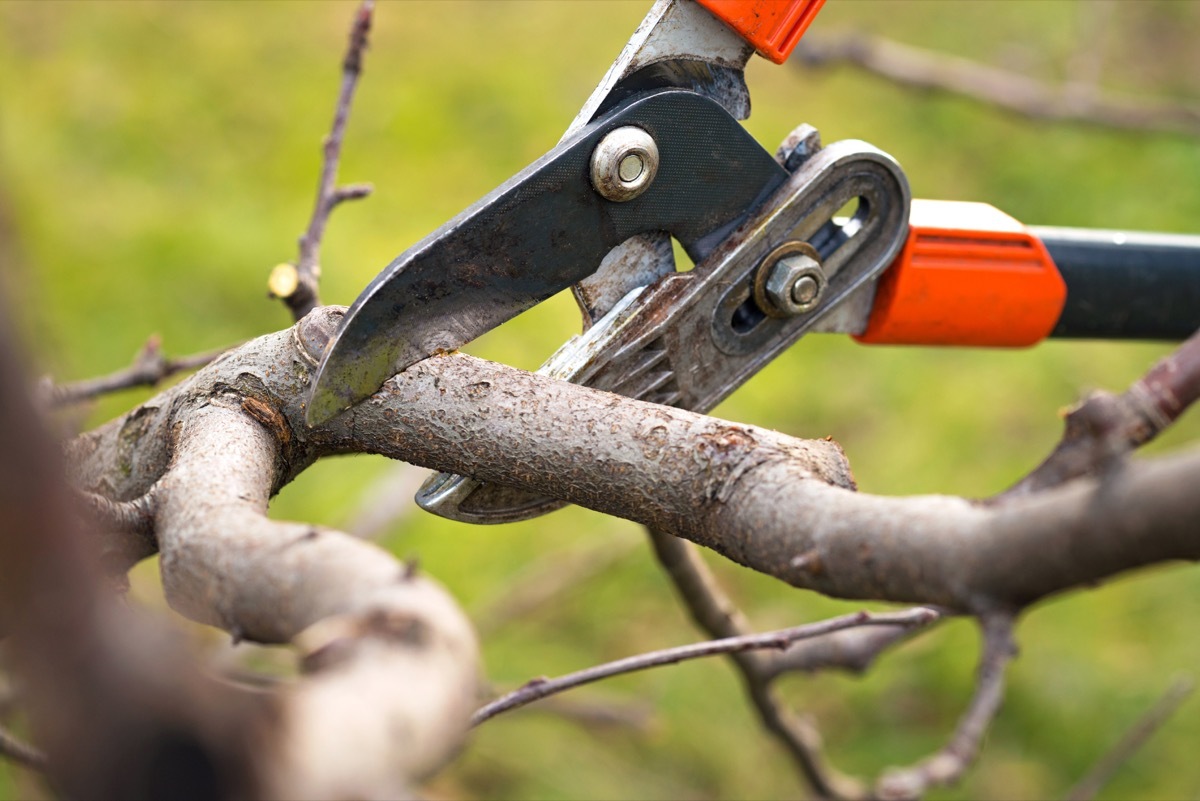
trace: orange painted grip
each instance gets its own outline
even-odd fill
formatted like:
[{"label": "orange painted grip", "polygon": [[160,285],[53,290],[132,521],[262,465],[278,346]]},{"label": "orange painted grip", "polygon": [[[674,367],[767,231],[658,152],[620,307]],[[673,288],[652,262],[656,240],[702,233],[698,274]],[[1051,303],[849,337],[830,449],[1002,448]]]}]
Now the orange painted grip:
[{"label": "orange painted grip", "polygon": [[854,338],[868,344],[949,345],[1017,347],[1033,345],[1047,336],[1057,323],[1066,299],[1066,286],[1043,243],[1028,232],[1017,220],[986,204],[918,200],[913,202],[909,236],[900,255],[881,277],[866,332]]},{"label": "orange painted grip", "polygon": [[778,64],[786,60],[824,4],[825,0],[696,0],[705,8],[735,30],[763,56]]}]

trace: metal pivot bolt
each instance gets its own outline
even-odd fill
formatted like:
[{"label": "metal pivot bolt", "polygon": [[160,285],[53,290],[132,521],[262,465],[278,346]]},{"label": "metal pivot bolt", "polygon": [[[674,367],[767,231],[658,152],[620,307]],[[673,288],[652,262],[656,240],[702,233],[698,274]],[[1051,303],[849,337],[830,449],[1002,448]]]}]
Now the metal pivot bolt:
[{"label": "metal pivot bolt", "polygon": [[591,179],[593,187],[602,197],[615,202],[624,202],[635,198],[648,189],[656,174],[659,162],[659,153],[655,141],[646,131],[634,126],[624,126],[609,132],[597,145],[591,157]]},{"label": "metal pivot bolt", "polygon": [[811,311],[818,306],[827,283],[827,278],[820,264],[819,254],[806,242],[792,241],[783,244],[770,253],[760,265],[755,282],[755,301],[763,312],[773,317],[790,317]]}]

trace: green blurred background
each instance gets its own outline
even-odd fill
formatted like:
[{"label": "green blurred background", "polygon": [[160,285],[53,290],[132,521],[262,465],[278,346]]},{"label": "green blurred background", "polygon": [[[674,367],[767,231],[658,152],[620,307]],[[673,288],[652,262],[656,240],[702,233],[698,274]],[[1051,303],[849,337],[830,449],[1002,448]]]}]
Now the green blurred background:
[{"label": "green blurred background", "polygon": [[[307,220],[352,4],[340,2],[0,3],[0,213],[9,252],[2,274],[38,368],[64,381],[121,368],[153,331],[175,355],[234,343],[289,324],[283,305],[264,298],[268,269],[295,256],[295,239]],[[343,159],[342,180],[375,182],[375,196],[336,212],[324,247],[324,299],[345,304],[392,257],[552,146],[647,9],[649,0],[405,3],[381,4]],[[779,358],[717,411],[720,416],[807,437],[832,436],[845,445],[865,492],[991,494],[1032,468],[1059,435],[1056,411],[1090,388],[1123,388],[1168,348],[1158,345],[1054,343],[1015,352],[860,347],[842,337],[812,336]],[[847,70],[812,72],[755,61],[748,71],[755,111],[747,126],[769,150],[801,121],[819,126],[826,141],[862,137],[900,159],[917,196],[988,201],[1028,223],[1195,232],[1200,229],[1200,140],[1033,122],[960,98],[914,92]],[[413,512],[391,524],[380,542],[443,580],[484,628],[488,678],[501,687],[696,638],[630,523],[571,508],[532,523],[478,529]],[[510,714],[481,728],[460,760],[428,787],[438,798],[775,798],[802,795],[791,765],[757,726],[730,667],[716,660],[658,670],[575,693],[574,700],[650,715],[645,725],[586,726],[570,715],[533,711]],[[969,780],[935,797],[1038,798],[1060,796],[1179,674],[1195,671],[1200,657],[1200,573],[1164,566],[1045,603],[1027,615],[1006,705]],[[1140,96],[1200,97],[1200,4],[1180,2],[894,2],[831,0],[809,35],[863,29],[1059,83],[1093,58],[1105,86]],[[866,775],[916,759],[940,745],[970,694],[978,637],[961,621],[899,649],[863,679],[795,676],[783,683],[788,701],[819,718],[835,763]],[[272,514],[348,527],[397,475],[397,466],[366,456],[322,462],[280,495]],[[1194,798],[1200,795],[1200,699],[1192,698],[1104,792],[1110,798]],[[468,347],[468,351],[532,370],[579,325],[573,302],[561,295]],[[714,568],[760,628],[792,625],[856,607],[815,597],[712,558]],[[567,576],[567,586],[516,616],[499,613],[550,576]],[[0,799],[42,793],[30,776],[0,763]],[[148,394],[131,393],[96,404],[88,421],[106,420]],[[1149,450],[1167,450],[1200,434],[1194,414]],[[135,594],[158,603],[153,564],[135,571]],[[222,637],[197,630],[198,643],[219,651]]]}]

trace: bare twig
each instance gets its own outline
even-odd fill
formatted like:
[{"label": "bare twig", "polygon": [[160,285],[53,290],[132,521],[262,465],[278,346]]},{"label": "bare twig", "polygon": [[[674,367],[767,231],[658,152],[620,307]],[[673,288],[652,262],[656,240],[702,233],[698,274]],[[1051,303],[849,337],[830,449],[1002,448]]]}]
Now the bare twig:
[{"label": "bare twig", "polygon": [[592,667],[554,679],[539,678],[481,708],[472,716],[471,725],[476,726],[503,712],[517,708],[554,694],[586,684],[619,675],[703,657],[767,648],[784,648],[793,641],[852,627],[867,625],[893,625],[904,626],[924,623],[933,612],[922,608],[899,613],[875,613],[861,612],[824,621],[772,632],[708,641],[651,652]]},{"label": "bare twig", "polygon": [[[821,749],[821,738],[814,724],[807,718],[794,714],[780,703],[770,685],[776,661],[771,654],[748,651],[728,654],[740,674],[748,697],[765,730],[776,739],[789,755],[802,778],[817,796],[829,798],[857,798],[863,796],[865,787],[857,780],[839,773],[827,763]],[[668,534],[647,527],[647,532],[657,558],[696,625],[711,638],[744,637],[752,632],[744,616],[722,589],[692,544]],[[797,646],[821,641],[843,634],[874,629],[848,629],[813,639],[794,642],[781,656]],[[889,626],[881,631],[893,631]]]},{"label": "bare twig", "polygon": [[828,670],[843,671],[853,674],[864,674],[880,656],[890,649],[927,630],[944,618],[940,615],[930,619],[926,625],[903,628],[866,628],[841,631],[819,638],[798,642],[768,660],[765,678],[773,678],[789,672],[801,672],[810,673]]},{"label": "bare twig", "polygon": [[46,755],[33,746],[18,738],[6,729],[0,726],[0,755],[27,768],[40,771],[46,770]]},{"label": "bare twig", "polygon": [[1066,414],[1063,438],[1042,464],[997,499],[1031,494],[1107,467],[1116,459],[1150,441],[1174,422],[1200,395],[1200,332],[1196,332],[1167,357],[1156,364],[1120,395],[1104,392],[1094,393]]},{"label": "bare twig", "polygon": [[307,228],[299,239],[297,264],[281,264],[272,271],[268,284],[271,294],[282,299],[298,322],[319,304],[320,248],[326,225],[333,208],[345,201],[366,197],[373,190],[369,184],[356,184],[340,187],[336,186],[339,159],[351,105],[360,75],[372,20],[374,0],[363,0],[351,26],[348,45],[342,65],[343,76],[330,132],[323,144],[323,160],[314,209]]},{"label": "bare twig", "polygon": [[877,796],[886,799],[911,799],[921,797],[929,788],[956,783],[976,757],[983,739],[1003,700],[1006,667],[1017,652],[1012,637],[1014,619],[1009,613],[993,613],[982,618],[983,644],[975,694],[949,742],[935,754],[911,767],[889,771],[882,777],[876,789]]},{"label": "bare twig", "polygon": [[153,334],[138,352],[130,366],[105,376],[63,384],[56,385],[44,382],[40,392],[46,405],[57,407],[73,404],[92,399],[101,395],[136,387],[154,387],[167,378],[178,373],[198,369],[209,364],[229,349],[224,348],[172,359],[166,357],[161,348],[161,338]]},{"label": "bare twig", "polygon": [[1200,107],[1096,92],[1091,85],[1071,83],[1057,89],[1030,78],[961,58],[920,49],[870,35],[853,34],[832,38],[804,38],[792,62],[804,67],[820,67],[842,63],[850,64],[905,86],[947,92],[967,97],[1031,118],[1078,121],[1132,130],[1164,131],[1200,135]]},{"label": "bare twig", "polygon": [[[649,731],[654,719],[654,707],[647,702],[607,701],[577,698],[569,696],[551,696],[530,709],[575,723],[589,730],[600,728],[623,728],[642,733]],[[503,694],[493,690],[488,697],[496,698]]]},{"label": "bare twig", "polygon": [[1188,675],[1177,679],[1159,699],[1113,747],[1088,772],[1065,796],[1067,801],[1089,801],[1106,785],[1120,768],[1154,735],[1191,695],[1195,688],[1195,680]]}]

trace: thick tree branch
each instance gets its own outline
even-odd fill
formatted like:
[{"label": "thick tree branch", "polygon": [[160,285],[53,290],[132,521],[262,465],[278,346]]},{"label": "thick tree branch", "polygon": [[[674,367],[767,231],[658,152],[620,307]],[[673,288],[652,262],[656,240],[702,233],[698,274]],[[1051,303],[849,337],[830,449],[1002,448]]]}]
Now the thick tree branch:
[{"label": "thick tree branch", "polygon": [[[761,572],[831,595],[930,604],[998,619],[1048,594],[1084,585],[1142,564],[1200,556],[1199,452],[1128,465],[987,507],[946,497],[885,498],[856,494],[843,454],[833,442],[797,440],[775,432],[611,395],[456,354],[427,359],[390,380],[378,394],[324,426],[307,430],[302,419],[314,362],[340,319],[341,310],[322,307],[295,327],[251,342],[122,418],[71,443],[69,465],[78,488],[118,502],[134,501],[158,485],[155,523],[169,599],[187,614],[259,641],[297,641],[310,656],[311,684],[331,683],[321,720],[371,719],[361,731],[406,716],[393,675],[350,679],[360,665],[403,663],[412,628],[408,592],[430,600],[429,614],[438,621],[438,602],[375,547],[334,532],[266,520],[266,498],[323,454],[372,451],[426,466],[519,486],[677,533]],[[965,764],[999,696],[988,678],[949,749]],[[462,671],[464,634],[430,634],[439,657],[418,661]],[[352,659],[325,675],[326,660],[344,652],[357,654],[364,641],[390,655],[378,661]],[[347,707],[341,697],[364,686],[380,687],[368,710]],[[927,784],[951,773],[944,753],[918,771]],[[309,741],[285,747],[284,765],[317,747]],[[445,622],[415,628],[437,633]],[[448,688],[443,674],[431,686]]]},{"label": "thick tree branch", "polygon": [[1039,119],[1077,121],[1133,130],[1164,131],[1200,135],[1200,107],[1123,96],[1099,94],[1091,84],[1068,84],[1062,87],[1051,87],[1029,78],[962,58],[920,49],[879,37],[862,34],[849,34],[837,37],[805,38],[797,48],[793,62],[803,67],[815,68],[841,64],[849,64],[907,87],[948,92],[966,97],[1028,117]]},{"label": "thick tree branch", "polygon": [[334,530],[268,520],[265,509],[280,472],[282,419],[233,394],[208,397],[187,415],[177,439],[173,465],[160,484],[157,520],[164,590],[173,607],[196,620],[221,627],[239,637],[269,643],[295,642],[303,651],[304,680],[279,695],[281,726],[274,786],[281,797],[393,797],[411,792],[411,784],[441,766],[459,747],[474,700],[478,659],[474,635],[464,615],[445,592],[379,548]]},{"label": "thick tree branch", "polygon": [[340,187],[336,185],[339,161],[350,109],[360,75],[372,20],[374,0],[363,0],[352,23],[347,48],[342,65],[343,76],[330,132],[324,141],[322,166],[314,208],[308,225],[298,242],[299,252],[296,264],[280,264],[272,271],[268,283],[271,294],[282,299],[291,311],[295,320],[300,320],[319,304],[320,248],[330,214],[339,203],[368,196],[373,188],[368,184],[357,184]]},{"label": "thick tree branch", "polygon": [[[1200,477],[1200,452],[1123,465],[1097,478],[1081,478],[1037,494],[986,507],[962,499],[937,496],[890,498],[856,494],[844,456],[834,442],[798,440],[778,433],[566,384],[459,354],[429,358],[390,380],[375,396],[316,430],[304,429],[303,408],[313,360],[336,325],[341,310],[326,308],[315,311],[295,329],[259,339],[122,419],[75,441],[72,461],[79,487],[122,501],[141,496],[160,478],[170,454],[164,443],[178,414],[176,394],[235,391],[268,419],[278,418],[284,455],[278,479],[280,486],[320,455],[370,451],[430,467],[522,487],[669,531],[718,551],[737,562],[795,585],[838,597],[913,603],[972,613],[1024,606],[1052,593],[1095,582],[1132,568],[1168,560],[1200,558],[1200,495],[1192,491]],[[129,452],[131,437],[144,444]]]}]

